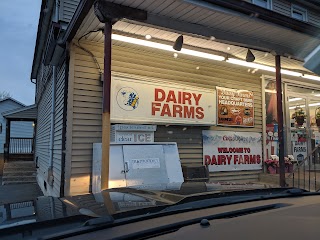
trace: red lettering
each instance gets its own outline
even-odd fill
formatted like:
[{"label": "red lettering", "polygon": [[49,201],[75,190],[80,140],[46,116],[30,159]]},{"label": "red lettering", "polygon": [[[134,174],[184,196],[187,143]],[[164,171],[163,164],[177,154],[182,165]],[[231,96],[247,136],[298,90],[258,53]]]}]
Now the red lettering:
[{"label": "red lettering", "polygon": [[245,164],[249,164],[249,156],[248,155],[244,155],[244,162]]},{"label": "red lettering", "polygon": [[257,155],[257,164],[260,164],[261,162],[261,156],[259,155]]},{"label": "red lettering", "polygon": [[225,152],[224,151],[224,148],[218,148],[218,152],[221,153]]},{"label": "red lettering", "polygon": [[[164,101],[165,99],[165,91],[161,89],[155,88],[155,101]],[[158,95],[160,94],[161,96]]]},{"label": "red lettering", "polygon": [[211,165],[217,165],[217,163],[216,156],[214,155],[212,156]]},{"label": "red lettering", "polygon": [[171,89],[168,93],[168,95],[166,101],[167,102],[173,101],[171,102],[176,103],[177,103],[174,91],[172,90]]},{"label": "red lettering", "polygon": [[228,155],[230,156],[227,155],[227,158],[228,164],[229,166],[232,158],[232,155]]},{"label": "red lettering", "polygon": [[191,93],[185,92],[183,92],[183,102],[181,103],[185,104],[187,101],[189,105],[193,104],[191,102],[191,97],[192,97]]},{"label": "red lettering", "polygon": [[152,105],[152,115],[156,115],[154,114],[158,111],[160,111],[160,109],[161,103],[159,103],[153,102]]},{"label": "red lettering", "polygon": [[204,165],[206,165],[206,166],[210,164],[211,163],[211,159],[209,155],[205,155],[204,158]]},{"label": "red lettering", "polygon": [[194,113],[195,115],[194,108],[192,105],[190,108],[188,106],[184,106],[184,118],[194,118]]},{"label": "red lettering", "polygon": [[221,165],[224,164],[222,165],[226,165],[226,157],[227,156],[223,155],[221,157]]},{"label": "red lettering", "polygon": [[198,94],[198,95],[194,93],[192,93],[193,96],[195,100],[195,105],[197,105],[198,107],[200,99],[202,95],[203,94]]},{"label": "red lettering", "polygon": [[170,108],[168,104],[164,104],[161,112],[160,116],[164,116],[167,115],[169,117],[173,116],[171,114]]},{"label": "red lettering", "polygon": [[201,107],[197,107],[196,110],[196,114],[197,112],[196,117],[198,119],[203,119],[204,117],[204,112],[203,114],[204,109]]},{"label": "red lettering", "polygon": [[256,164],[257,160],[256,159],[256,155],[250,155],[250,164]]},{"label": "red lettering", "polygon": [[238,160],[239,156],[240,155],[234,155],[234,164],[238,164],[237,163],[239,159]]},{"label": "red lettering", "polygon": [[227,157],[228,165],[230,165],[232,157],[232,155],[228,155],[230,156],[227,155]]},{"label": "red lettering", "polygon": [[183,115],[182,111],[183,109],[181,105],[173,105],[173,117],[174,117],[178,116],[176,115],[179,114],[179,117],[182,118],[182,113]]},{"label": "red lettering", "polygon": [[239,164],[243,164],[244,162],[243,163],[243,159],[242,155],[239,155]]}]

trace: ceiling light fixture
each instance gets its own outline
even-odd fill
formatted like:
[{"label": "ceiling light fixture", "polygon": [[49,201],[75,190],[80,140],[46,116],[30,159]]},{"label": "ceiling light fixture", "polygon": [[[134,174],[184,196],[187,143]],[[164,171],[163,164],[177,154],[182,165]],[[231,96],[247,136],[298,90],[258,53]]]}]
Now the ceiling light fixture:
[{"label": "ceiling light fixture", "polygon": [[[121,41],[138,45],[154,48],[158,49],[172,52],[173,51],[172,46],[168,45],[140,39],[124,36],[116,34],[112,34],[112,39],[115,40]],[[207,53],[188,49],[182,48],[184,49],[181,49],[180,53],[187,55],[194,56],[198,57],[212,60],[221,61],[225,60],[225,57],[217,55]]]},{"label": "ceiling light fixture", "polygon": [[153,37],[151,35],[147,34],[146,36],[145,34],[145,38],[148,40],[149,40]]},{"label": "ceiling light fixture", "polygon": [[293,98],[288,100],[290,101],[288,102],[292,102],[302,100],[302,98]]},{"label": "ceiling light fixture", "polygon": [[247,51],[246,58],[246,62],[254,62],[255,58],[255,57],[249,48]]},{"label": "ceiling light fixture", "polygon": [[[206,59],[221,61],[225,60],[230,63],[234,64],[248,67],[252,69],[256,69],[274,72],[276,68],[264,65],[245,61],[233,58],[226,59],[225,57],[217,55],[207,53],[193,50],[182,48],[180,53],[187,55],[194,56]],[[129,43],[158,49],[172,52],[172,46],[168,45],[140,39],[124,36],[116,34],[112,34],[112,39]],[[320,81],[320,77],[318,76],[306,74],[301,74],[301,73],[283,69],[281,69],[281,73],[287,75],[306,78],[311,80]]]},{"label": "ceiling light fixture", "polygon": [[304,78],[305,78],[313,80],[320,81],[320,77],[318,76],[305,74],[301,76]]},{"label": "ceiling light fixture", "polygon": [[[275,72],[275,68],[273,67],[267,66],[260,64],[249,62],[244,61],[242,60],[231,58],[230,58],[226,60],[226,61],[233,64],[244,66],[257,69],[262,70],[273,72]],[[281,68],[281,73],[286,75],[297,76],[295,77],[300,77],[303,75],[300,73],[288,70],[282,69]]]},{"label": "ceiling light fixture", "polygon": [[183,44],[183,35],[180,35],[176,40],[173,46],[173,49],[177,51],[181,51]]}]

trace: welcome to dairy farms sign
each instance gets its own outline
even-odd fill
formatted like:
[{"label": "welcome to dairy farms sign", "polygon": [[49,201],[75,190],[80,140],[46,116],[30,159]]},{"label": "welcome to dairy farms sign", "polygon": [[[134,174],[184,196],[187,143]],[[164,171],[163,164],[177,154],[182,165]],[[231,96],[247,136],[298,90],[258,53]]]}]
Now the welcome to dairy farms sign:
[{"label": "welcome to dairy farms sign", "polygon": [[202,130],[203,140],[203,164],[208,166],[210,172],[227,171],[250,170],[262,169],[262,138],[260,133],[248,132],[215,131],[211,130]]}]

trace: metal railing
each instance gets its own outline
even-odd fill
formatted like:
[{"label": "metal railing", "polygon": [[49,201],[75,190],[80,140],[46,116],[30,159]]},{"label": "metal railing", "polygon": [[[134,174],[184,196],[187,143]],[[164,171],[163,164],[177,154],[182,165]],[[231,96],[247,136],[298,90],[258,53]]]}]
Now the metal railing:
[{"label": "metal railing", "polygon": [[[308,154],[306,158],[302,161],[297,163],[292,172],[286,177],[286,181],[289,185],[291,180],[292,182],[292,187],[302,188],[306,190],[313,191],[319,191],[320,189],[320,182],[317,183],[317,173],[318,169],[320,171],[319,164],[319,147],[315,147],[312,152]],[[320,177],[320,172],[319,173],[319,177]]]},{"label": "metal railing", "polygon": [[9,154],[32,154],[33,152],[33,138],[10,138],[9,147]]}]

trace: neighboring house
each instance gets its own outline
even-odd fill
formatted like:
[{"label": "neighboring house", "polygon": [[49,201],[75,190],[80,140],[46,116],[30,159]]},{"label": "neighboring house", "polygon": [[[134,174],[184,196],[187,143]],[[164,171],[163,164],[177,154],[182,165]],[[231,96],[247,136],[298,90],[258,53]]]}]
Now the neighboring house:
[{"label": "neighboring house", "polygon": [[[4,154],[4,145],[6,141],[6,120],[3,115],[10,111],[20,109],[25,107],[25,105],[14,99],[10,97],[0,100],[0,122],[2,131],[0,133],[0,154]],[[32,138],[33,136],[33,132],[34,128],[31,122],[27,122],[15,121],[11,123],[11,137],[26,138]]]},{"label": "neighboring house", "polygon": [[[35,157],[38,164],[38,183],[46,195],[60,196],[91,192],[93,143],[102,143],[104,130],[102,114],[109,115],[108,108],[111,100],[111,123],[150,124],[158,125],[153,139],[157,142],[177,142],[182,166],[199,166],[210,163],[210,181],[257,181],[262,170],[262,161],[277,152],[277,127],[275,116],[276,104],[274,83],[275,79],[275,53],[281,61],[284,95],[284,115],[287,127],[292,124],[291,116],[297,106],[303,106],[308,116],[305,127],[315,132],[320,130],[314,126],[315,107],[320,105],[320,78],[303,67],[303,60],[320,42],[317,34],[320,30],[319,7],[311,1],[173,1],[134,1],[128,0],[96,1],[94,10],[94,0],[84,0],[67,9],[72,16],[70,23],[42,9],[51,9],[52,13],[65,12],[70,1],[60,1],[60,6],[56,4],[57,10],[53,11],[55,1],[47,0],[42,5],[31,78],[36,81],[36,102],[38,110]],[[243,147],[238,139],[249,139],[254,136],[262,136],[252,154],[242,154]],[[288,127],[286,138],[286,154],[300,155],[305,153],[294,152],[296,141],[293,137],[296,129]],[[232,142],[232,149],[225,148],[219,152],[212,145],[206,146],[211,138]],[[171,47],[180,35],[184,35],[183,48],[193,51],[174,52]],[[233,90],[247,93],[247,100],[238,100],[229,95]],[[196,97],[198,92],[210,94],[207,102],[202,101],[200,106]],[[245,60],[250,48],[255,57],[254,63]],[[314,147],[312,141],[308,141],[303,148],[309,151]],[[111,90],[107,85],[112,75]],[[243,110],[244,115],[233,117]],[[246,105],[245,109],[234,107]],[[309,17],[303,18],[305,12]],[[124,99],[128,91],[129,97]]]}]

